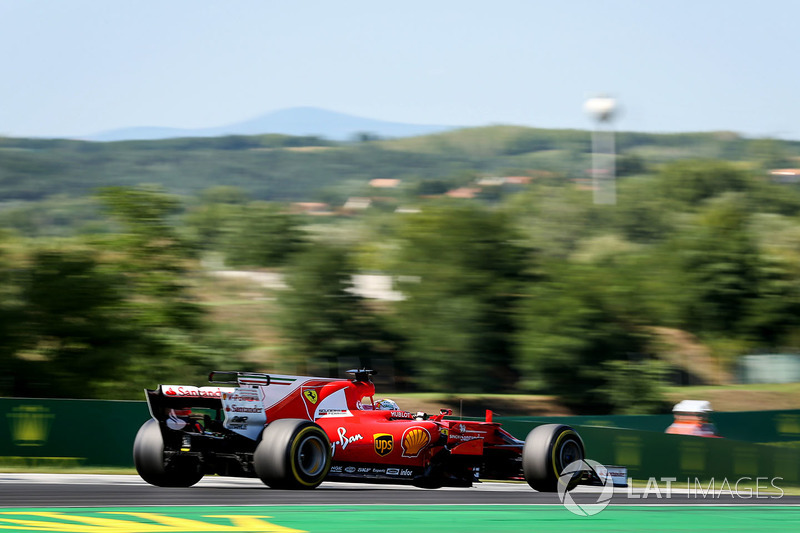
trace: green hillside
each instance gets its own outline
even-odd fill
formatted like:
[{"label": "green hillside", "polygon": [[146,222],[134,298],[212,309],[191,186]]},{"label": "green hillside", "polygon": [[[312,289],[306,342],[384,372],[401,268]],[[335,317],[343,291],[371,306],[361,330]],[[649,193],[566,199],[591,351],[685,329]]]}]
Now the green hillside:
[{"label": "green hillside", "polygon": [[[800,168],[800,143],[713,133],[663,135],[618,133],[616,205],[595,205],[588,170],[591,163],[589,132],[493,126],[409,139],[335,143],[308,137],[264,136],[107,143],[0,138],[0,395],[117,398],[137,398],[142,388],[160,382],[197,382],[213,367],[333,376],[360,364],[379,369],[384,390],[529,393],[551,397],[573,412],[655,412],[667,407],[665,385],[731,383],[742,354],[800,353],[800,188],[793,177],[770,175],[770,168]],[[376,300],[355,289],[353,276],[377,273],[392,284],[391,298]],[[372,178],[397,178],[382,189],[369,185]]]},{"label": "green hillside", "polygon": [[[481,128],[470,128],[429,136],[358,143],[336,143],[317,138],[270,135],[100,143],[65,140],[43,140],[0,138],[0,201],[37,201],[55,195],[84,196],[101,186],[158,183],[175,193],[190,195],[215,185],[239,186],[257,200],[284,200],[342,199],[359,192],[359,187],[371,178],[403,178],[412,182],[448,178],[469,171],[491,174],[511,171],[542,170],[562,173],[571,178],[583,177],[589,164],[590,132],[573,130],[548,130],[511,126],[492,126]],[[621,132],[616,136],[624,174],[626,157],[651,165],[682,158],[712,158],[736,161],[752,161],[771,167],[791,165],[800,154],[800,142],[744,139],[731,133],[707,133],[660,135]]]}]

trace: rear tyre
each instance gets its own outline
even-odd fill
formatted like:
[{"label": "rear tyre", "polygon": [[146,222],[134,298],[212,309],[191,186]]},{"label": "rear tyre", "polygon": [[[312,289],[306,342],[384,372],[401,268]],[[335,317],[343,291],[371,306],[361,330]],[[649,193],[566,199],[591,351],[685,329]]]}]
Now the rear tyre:
[{"label": "rear tyre", "polygon": [[193,462],[180,462],[174,461],[166,465],[164,455],[164,441],[158,421],[150,418],[139,430],[134,441],[133,456],[136,469],[141,478],[150,484],[161,487],[189,487],[197,483],[203,476],[198,464]]},{"label": "rear tyre", "polygon": [[[527,436],[522,454],[523,471],[525,479],[531,487],[540,492],[556,492],[560,475],[566,466],[575,461],[585,459],[585,450],[582,440],[576,431],[569,426],[557,424],[546,424],[534,428]],[[569,488],[578,483],[576,478]]]},{"label": "rear tyre", "polygon": [[264,483],[272,488],[283,489],[312,489],[318,486],[328,474],[331,464],[331,448],[329,439],[320,426],[307,420],[295,419],[280,419],[269,424],[262,433],[262,438],[255,451],[253,460],[255,472]]}]

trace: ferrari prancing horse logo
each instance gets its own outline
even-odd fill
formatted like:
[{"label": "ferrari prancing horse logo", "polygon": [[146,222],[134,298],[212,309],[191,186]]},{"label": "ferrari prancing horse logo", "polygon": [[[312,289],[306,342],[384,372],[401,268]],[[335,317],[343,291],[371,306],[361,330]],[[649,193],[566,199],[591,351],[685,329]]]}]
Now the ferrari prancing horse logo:
[{"label": "ferrari prancing horse logo", "polygon": [[303,392],[303,394],[308,401],[313,404],[316,404],[318,400],[318,395],[316,391],[314,390],[308,389]]}]

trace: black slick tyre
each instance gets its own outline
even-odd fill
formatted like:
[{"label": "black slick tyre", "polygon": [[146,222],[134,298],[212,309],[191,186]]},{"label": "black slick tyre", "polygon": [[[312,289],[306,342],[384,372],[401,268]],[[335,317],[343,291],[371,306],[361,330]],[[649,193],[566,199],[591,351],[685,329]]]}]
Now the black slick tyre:
[{"label": "black slick tyre", "polygon": [[138,473],[143,480],[153,485],[161,487],[189,487],[197,483],[204,475],[195,462],[175,462],[169,465],[165,463],[164,450],[164,441],[158,421],[154,419],[150,419],[142,425],[135,438],[133,449],[133,457],[135,466]]},{"label": "black slick tyre", "polygon": [[525,441],[522,454],[523,473],[526,480],[531,487],[540,492],[556,492],[560,475],[566,466],[575,461],[585,459],[585,450],[582,440],[576,431],[569,426],[558,424],[546,424],[534,428],[528,435]]},{"label": "black slick tyre", "polygon": [[331,464],[331,448],[329,439],[320,426],[307,420],[295,419],[280,419],[269,424],[263,431],[261,440],[254,453],[253,461],[256,474],[268,487],[282,489],[312,489],[318,486],[328,474]]}]

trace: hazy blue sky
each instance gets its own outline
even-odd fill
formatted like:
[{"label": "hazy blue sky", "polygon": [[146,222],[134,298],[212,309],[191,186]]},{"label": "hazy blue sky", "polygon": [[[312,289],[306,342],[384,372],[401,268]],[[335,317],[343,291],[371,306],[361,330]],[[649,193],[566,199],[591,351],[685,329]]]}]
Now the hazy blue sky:
[{"label": "hazy blue sky", "polygon": [[201,127],[223,125],[292,106],[314,106],[373,118],[412,123],[467,125],[507,123],[546,127],[591,127],[582,107],[585,98],[601,92],[618,97],[624,109],[616,128],[641,131],[735,130],[748,135],[800,139],[800,31],[800,1],[681,1],[504,1],[298,1],[0,0],[0,135],[75,136],[121,127],[138,126]]}]

